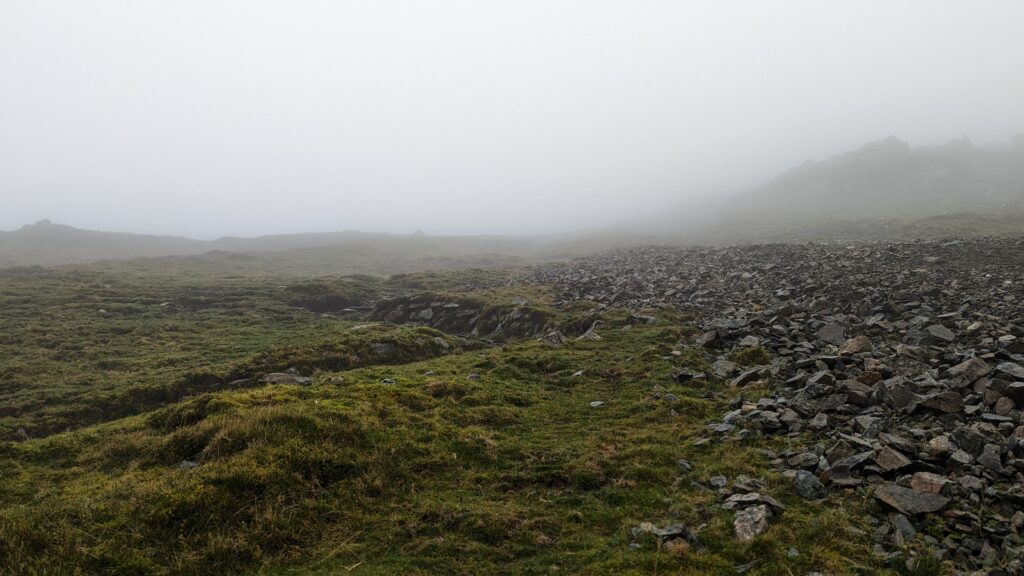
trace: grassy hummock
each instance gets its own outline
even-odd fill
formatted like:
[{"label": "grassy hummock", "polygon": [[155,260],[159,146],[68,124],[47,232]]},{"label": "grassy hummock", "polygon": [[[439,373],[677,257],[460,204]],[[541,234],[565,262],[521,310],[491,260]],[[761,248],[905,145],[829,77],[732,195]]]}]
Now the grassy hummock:
[{"label": "grassy hummock", "polygon": [[[695,367],[706,360],[697,349],[674,355],[682,336],[694,330],[664,310],[659,324],[627,326],[626,314],[605,310],[599,341],[572,341],[560,348],[526,340],[484,349],[459,348],[453,339],[449,353],[402,364],[332,364],[312,366],[313,382],[308,386],[278,385],[197,393],[159,408],[45,438],[0,444],[0,572],[111,574],[734,574],[736,565],[758,562],[747,574],[882,573],[870,551],[870,526],[861,524],[863,499],[836,496],[821,502],[802,501],[768,463],[763,449],[785,449],[785,439],[696,443],[709,435],[705,425],[721,414],[737,391],[719,383],[674,384],[669,376],[684,365]],[[721,509],[707,478],[744,474],[766,480],[768,493],[785,503],[788,510],[751,544],[740,543],[731,535],[731,513]],[[690,525],[707,549],[671,551],[648,536],[634,537],[630,529],[642,523]],[[414,329],[393,338],[402,355],[418,343]],[[363,341],[340,342],[332,353],[358,349]],[[681,457],[693,464],[687,473],[676,464]]]}]

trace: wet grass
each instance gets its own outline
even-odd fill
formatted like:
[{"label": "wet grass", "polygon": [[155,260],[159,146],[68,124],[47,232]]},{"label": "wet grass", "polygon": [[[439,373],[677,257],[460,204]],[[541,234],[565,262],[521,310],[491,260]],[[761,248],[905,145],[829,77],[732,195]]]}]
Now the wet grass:
[{"label": "wet grass", "polygon": [[[764,449],[785,449],[784,439],[697,443],[709,434],[705,427],[737,392],[721,384],[677,385],[668,376],[683,365],[707,365],[700,351],[671,352],[693,328],[666,311],[660,324],[628,326],[626,313],[605,310],[599,341],[575,341],[556,349],[531,341],[453,353],[411,363],[320,369],[309,387],[281,385],[200,393],[156,410],[43,439],[0,443],[0,572],[114,574],[734,574],[736,565],[758,562],[747,574],[788,575],[816,570],[836,575],[882,573],[870,552],[870,526],[860,525],[864,500],[837,496],[823,502],[802,501],[770,467]],[[731,513],[721,509],[707,478],[716,475],[762,477],[769,493],[789,507],[763,535],[746,545],[731,535]],[[705,551],[670,552],[651,538],[633,538],[630,529],[643,522],[687,524],[698,531]],[[676,463],[683,457],[694,469],[684,473]]]},{"label": "wet grass", "polygon": [[[225,388],[232,380],[295,366],[306,374],[316,370],[340,370],[373,363],[394,363],[426,358],[444,351],[429,343],[440,334],[394,330],[351,330],[366,321],[343,310],[350,306],[365,306],[378,297],[399,293],[403,289],[380,278],[365,276],[314,278],[222,273],[186,266],[157,266],[153,260],[61,268],[0,270],[0,439],[34,438],[147,411],[198,392]],[[382,357],[367,345],[397,340],[396,357]]]}]

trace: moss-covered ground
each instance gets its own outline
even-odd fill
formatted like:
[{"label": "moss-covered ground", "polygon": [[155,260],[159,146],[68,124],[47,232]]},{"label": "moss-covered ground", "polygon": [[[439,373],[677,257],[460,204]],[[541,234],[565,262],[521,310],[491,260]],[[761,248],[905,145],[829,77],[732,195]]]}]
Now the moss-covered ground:
[{"label": "moss-covered ground", "polygon": [[[705,368],[708,358],[681,343],[694,328],[668,310],[649,311],[659,323],[630,326],[626,311],[602,311],[601,339],[550,347],[531,339],[487,347],[424,328],[370,326],[313,313],[290,299],[311,290],[283,290],[280,279],[166,279],[68,269],[30,280],[5,278],[0,285],[5,328],[0,369],[6,428],[26,427],[30,438],[0,440],[0,574],[736,574],[736,566],[754,562],[747,575],[872,574],[884,572],[870,552],[871,527],[862,523],[865,499],[855,492],[816,502],[801,500],[769,464],[764,450],[785,450],[784,439],[700,441],[713,436],[706,428],[739,392],[717,382],[674,383],[670,375],[683,366]],[[766,491],[788,507],[753,543],[740,543],[732,536],[731,517],[707,482],[710,476],[763,478]],[[633,536],[632,527],[683,523],[695,530],[706,549],[671,550],[648,535]],[[293,366],[314,377],[310,384],[224,387],[223,382]],[[107,404],[145,387],[174,390],[174,395],[109,411]],[[557,320],[566,324],[590,322],[582,302]],[[430,290],[459,289],[441,275],[419,280]],[[490,287],[478,293],[502,303],[517,291]],[[375,358],[371,342],[394,345],[391,359]],[[390,290],[395,283],[362,279],[361,289]],[[544,301],[543,289],[527,288],[529,297]],[[681,470],[678,459],[688,459],[693,470]]]}]

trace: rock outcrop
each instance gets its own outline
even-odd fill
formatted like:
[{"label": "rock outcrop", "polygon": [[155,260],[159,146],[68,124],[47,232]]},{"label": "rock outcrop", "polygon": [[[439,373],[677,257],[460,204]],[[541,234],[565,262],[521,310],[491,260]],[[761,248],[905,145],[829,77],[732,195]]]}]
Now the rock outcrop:
[{"label": "rock outcrop", "polygon": [[530,337],[544,333],[551,316],[548,311],[532,307],[528,303],[501,305],[494,305],[466,297],[451,297],[430,293],[384,300],[377,303],[371,316],[374,320],[398,323],[415,323],[425,325],[452,334],[500,339]]}]

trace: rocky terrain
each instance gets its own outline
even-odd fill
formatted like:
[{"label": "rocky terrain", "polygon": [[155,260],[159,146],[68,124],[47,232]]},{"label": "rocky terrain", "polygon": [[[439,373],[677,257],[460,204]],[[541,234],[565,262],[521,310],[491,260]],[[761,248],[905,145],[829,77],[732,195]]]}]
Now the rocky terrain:
[{"label": "rocky terrain", "polygon": [[52,269],[14,269],[0,278],[0,573],[167,574],[449,574],[543,573],[725,575],[968,574],[1011,575],[1024,573],[1024,240],[1020,239],[986,238],[902,243],[764,244],[723,248],[647,247],[607,252],[559,263],[372,276],[234,276],[169,258]]},{"label": "rocky terrain", "polygon": [[502,339],[531,336],[542,331],[549,320],[550,314],[544,310],[529,306],[529,301],[521,300],[505,305],[493,305],[478,299],[446,296],[428,293],[378,301],[370,318],[395,323],[417,323],[453,334]]},{"label": "rocky terrain", "polygon": [[[740,394],[699,442],[786,436],[793,448],[768,454],[774,464],[791,482],[791,489],[804,498],[819,499],[838,492],[855,499],[871,494],[876,554],[896,558],[899,550],[911,550],[906,569],[915,570],[923,558],[943,560],[961,573],[1024,574],[1024,240],[979,240],[843,246],[805,245],[766,245],[718,249],[647,248],[618,252],[535,270],[530,280],[556,286],[561,304],[587,298],[607,307],[654,308],[671,305],[696,316],[703,330],[680,347],[697,346],[706,352],[707,370],[682,369],[674,376],[677,382],[724,381],[736,388],[769,389],[769,394]],[[764,530],[783,507],[754,480],[711,477],[710,484],[720,492],[724,507],[735,510],[735,536],[748,541]],[[760,365],[743,369],[728,358],[743,351],[764,356]],[[683,526],[659,532],[671,540],[692,536]]]}]

